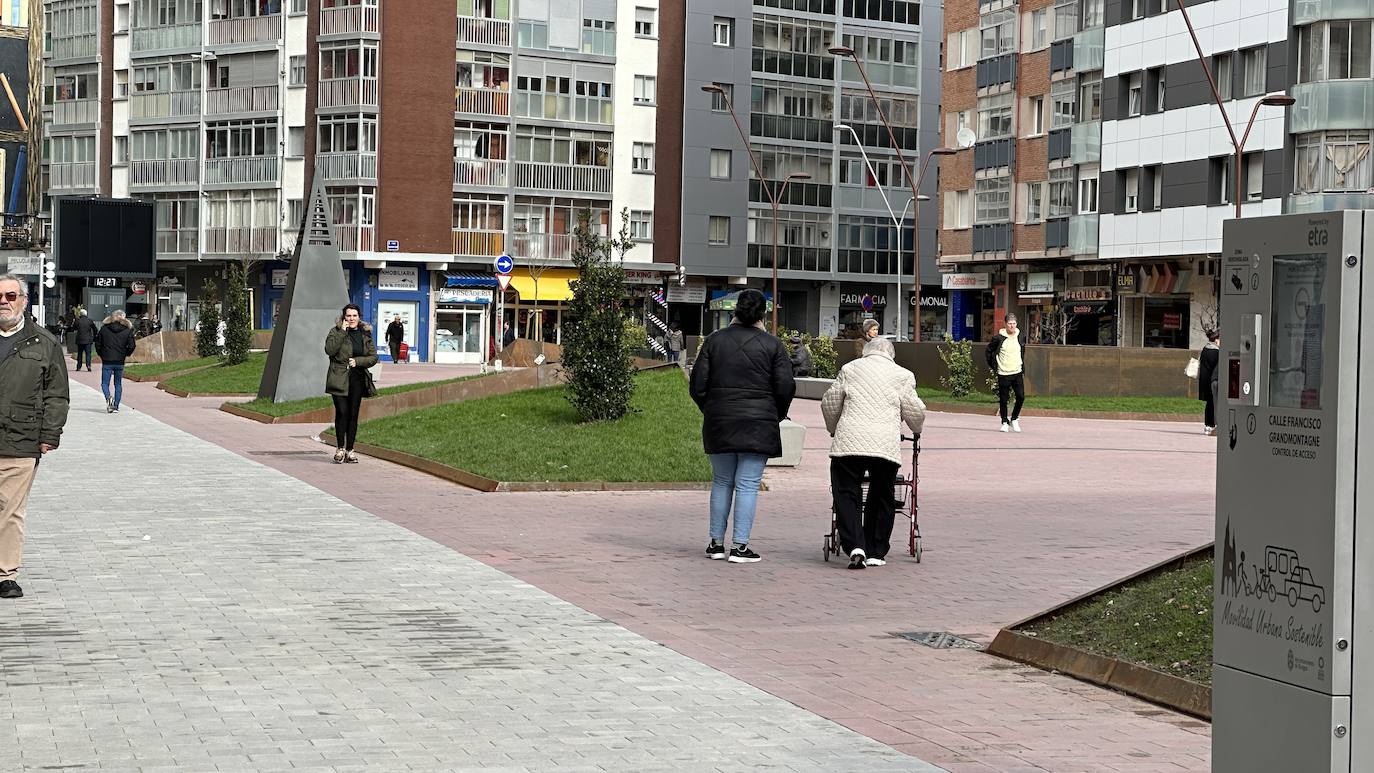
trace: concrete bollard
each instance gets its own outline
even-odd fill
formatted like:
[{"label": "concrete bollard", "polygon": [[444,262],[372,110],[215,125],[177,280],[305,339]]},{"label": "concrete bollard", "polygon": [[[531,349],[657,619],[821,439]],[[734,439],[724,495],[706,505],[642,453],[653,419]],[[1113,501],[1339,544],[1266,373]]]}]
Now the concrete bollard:
[{"label": "concrete bollard", "polygon": [[773,466],[796,467],[800,465],[805,445],[806,431],[805,425],[785,418],[780,424],[782,447],[782,456],[768,460],[767,466]]}]

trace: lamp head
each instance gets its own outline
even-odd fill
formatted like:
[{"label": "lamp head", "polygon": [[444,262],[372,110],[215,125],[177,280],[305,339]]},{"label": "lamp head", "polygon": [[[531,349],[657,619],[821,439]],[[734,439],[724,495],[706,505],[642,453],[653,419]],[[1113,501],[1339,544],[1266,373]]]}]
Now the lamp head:
[{"label": "lamp head", "polygon": [[945,147],[938,147],[940,148],[935,148],[930,151],[930,155],[953,155],[957,153],[956,149]]},{"label": "lamp head", "polygon": [[840,45],[842,46],[833,46],[828,49],[829,53],[836,56],[840,56],[853,57],[855,54],[854,49],[850,47]]},{"label": "lamp head", "polygon": [[703,92],[715,94],[719,93],[723,93],[723,89],[717,84],[712,83],[701,86]]},{"label": "lamp head", "polygon": [[833,131],[838,132],[846,132],[853,131],[852,127],[846,124],[841,123],[833,125]]},{"label": "lamp head", "polygon": [[1273,106],[1286,107],[1295,104],[1296,100],[1294,97],[1284,94],[1272,94],[1266,96],[1261,99],[1261,104],[1269,106]]},{"label": "lamp head", "polygon": [[803,172],[794,172],[787,175],[787,180],[809,180],[813,176],[809,173]]}]

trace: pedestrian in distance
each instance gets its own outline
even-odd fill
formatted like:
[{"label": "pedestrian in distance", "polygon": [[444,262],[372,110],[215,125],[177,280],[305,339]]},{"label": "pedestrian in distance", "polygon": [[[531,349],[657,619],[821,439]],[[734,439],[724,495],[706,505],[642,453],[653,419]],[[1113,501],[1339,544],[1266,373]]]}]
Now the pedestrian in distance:
[{"label": "pedestrian in distance", "polygon": [[1216,405],[1218,396],[1220,337],[1220,330],[1207,330],[1206,335],[1208,342],[1200,353],[1198,360],[1198,399],[1204,401],[1204,435],[1214,435],[1217,424],[1216,417]]},{"label": "pedestrian in distance", "polygon": [[92,351],[99,327],[89,317],[85,309],[80,309],[73,327],[76,334],[76,370],[80,372],[84,356],[85,369],[89,372],[91,371]]},{"label": "pedestrian in distance", "polygon": [[[1005,325],[986,347],[986,359],[988,367],[996,375],[1001,423],[1000,431],[1005,433],[1009,431],[1020,432],[1019,417],[1024,401],[1024,356],[1027,344],[1025,338],[1018,330],[1018,319],[1014,313],[1008,313],[1005,318]],[[1014,392],[1015,402],[1009,417],[1008,404]]]},{"label": "pedestrian in distance", "polygon": [[371,326],[361,320],[361,307],[350,303],[343,308],[340,319],[327,335],[324,349],[329,358],[329,365],[326,381],[326,392],[332,397],[335,410],[336,463],[358,463],[358,458],[354,450],[362,399],[375,393],[369,369],[378,362]]},{"label": "pedestrian in distance", "polygon": [[[895,516],[894,484],[900,467],[901,424],[905,424],[915,436],[921,435],[926,409],[917,393],[914,374],[895,363],[895,345],[885,338],[875,338],[864,345],[862,357],[845,365],[822,399],[821,407],[827,430],[833,438],[831,446],[831,487],[841,547],[850,557],[850,570],[885,565]],[[869,482],[867,501],[863,498],[862,485],[866,476]]]},{"label": "pedestrian in distance", "polygon": [[861,325],[861,339],[865,342],[872,340],[880,335],[880,324],[878,320],[874,318],[864,319]]},{"label": "pedestrian in distance", "polygon": [[401,361],[401,345],[404,339],[404,325],[401,317],[398,313],[386,328],[385,335],[392,362],[397,363]]},{"label": "pedestrian in distance", "polygon": [[502,346],[502,350],[506,349],[514,343],[516,336],[509,322],[504,322],[503,325]]},{"label": "pedestrian in distance", "polygon": [[794,333],[789,340],[792,347],[792,353],[791,360],[794,377],[801,378],[809,377],[813,368],[812,358],[800,335]]},{"label": "pedestrian in distance", "polygon": [[685,341],[685,337],[680,325],[676,320],[670,323],[668,334],[666,334],[666,347],[668,354],[668,361],[674,363],[680,363]]},{"label": "pedestrian in distance", "polygon": [[40,458],[58,447],[69,409],[69,387],[62,348],[54,337],[37,325],[24,319],[28,303],[26,283],[14,275],[0,275],[0,599],[22,598],[23,592],[17,580],[21,565],[27,503]]},{"label": "pedestrian in distance", "polygon": [[762,559],[749,545],[755,515],[758,491],[767,460],[782,455],[780,422],[786,417],[796,389],[791,364],[781,340],[765,331],[762,320],[768,304],[762,292],[749,288],[739,294],[732,324],[708,336],[692,367],[690,392],[703,414],[703,443],[714,473],[709,503],[710,528],[707,558],[727,560],[726,527],[733,507],[733,547],[728,550],[729,563],[753,563]]},{"label": "pedestrian in distance", "polygon": [[136,348],[136,342],[132,322],[128,320],[124,311],[118,309],[111,312],[110,316],[105,319],[97,335],[97,351],[102,360],[102,391],[106,401],[107,413],[119,413],[122,396],[122,379],[127,357],[133,354]]}]

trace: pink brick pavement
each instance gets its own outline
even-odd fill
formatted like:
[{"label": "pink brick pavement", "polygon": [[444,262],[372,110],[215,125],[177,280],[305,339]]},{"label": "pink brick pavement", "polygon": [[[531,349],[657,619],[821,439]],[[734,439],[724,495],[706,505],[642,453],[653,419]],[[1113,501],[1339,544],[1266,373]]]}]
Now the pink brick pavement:
[{"label": "pink brick pavement", "polygon": [[[850,573],[839,562],[821,562],[821,538],[828,525],[827,443],[816,402],[798,402],[792,416],[809,426],[806,459],[800,469],[770,471],[751,544],[765,557],[758,565],[735,565],[705,560],[706,495],[702,493],[477,494],[428,476],[367,458],[359,467],[335,467],[311,437],[320,427],[259,425],[217,412],[218,399],[174,399],[145,385],[129,384],[124,401],[175,426],[274,468],[510,574],[631,630],[903,751],[955,771],[1203,771],[1209,768],[1209,727],[1204,723],[1089,685],[970,651],[928,649],[892,636],[904,631],[947,630],[987,642],[999,627],[1211,539],[1215,440],[1201,436],[1200,425],[1027,418],[1023,435],[1000,435],[995,418],[932,413],[925,432],[921,493],[927,552],[918,566],[903,555],[886,567]],[[98,384],[98,374],[81,374],[79,381]]]}]

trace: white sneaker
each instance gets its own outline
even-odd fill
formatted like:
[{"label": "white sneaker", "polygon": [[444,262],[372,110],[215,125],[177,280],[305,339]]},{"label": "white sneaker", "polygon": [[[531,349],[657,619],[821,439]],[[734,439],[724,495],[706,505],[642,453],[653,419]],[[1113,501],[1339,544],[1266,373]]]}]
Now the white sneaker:
[{"label": "white sneaker", "polygon": [[855,548],[850,553],[850,562],[848,568],[852,570],[857,569],[863,569],[866,564],[866,555],[864,550],[860,548]]},{"label": "white sneaker", "polygon": [[1022,431],[1019,425],[1019,420],[1013,420],[1011,423],[1012,430],[1017,433],[1019,433]]},{"label": "white sneaker", "polygon": [[1204,425],[1204,435],[1211,435],[1214,430],[1214,427]]},{"label": "white sneaker", "polygon": [[1000,431],[1004,433],[1009,432],[1010,428],[1010,423],[1003,422],[1000,427]]},{"label": "white sneaker", "polygon": [[885,566],[886,562],[885,559],[877,558],[867,558],[864,562],[865,566],[874,567],[881,566]]}]

